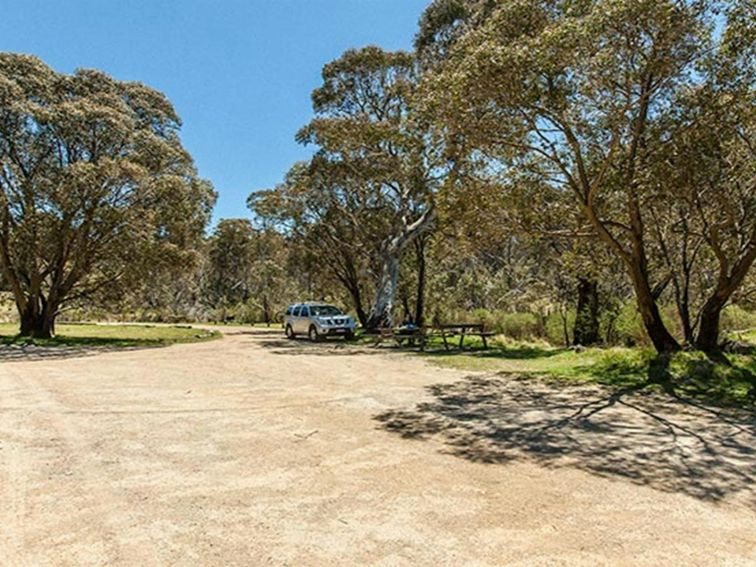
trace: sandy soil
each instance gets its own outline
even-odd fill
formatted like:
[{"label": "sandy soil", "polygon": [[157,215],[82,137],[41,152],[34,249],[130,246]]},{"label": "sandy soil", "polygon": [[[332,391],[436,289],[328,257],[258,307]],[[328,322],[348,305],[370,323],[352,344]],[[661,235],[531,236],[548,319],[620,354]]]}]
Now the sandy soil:
[{"label": "sandy soil", "polygon": [[722,413],[682,403],[669,403],[631,392],[612,395],[593,388],[557,388],[508,376],[473,375],[436,368],[411,355],[284,341],[276,332],[231,330],[224,340],[128,352],[0,353],[0,565],[400,565],[756,565],[755,430],[753,416]]}]

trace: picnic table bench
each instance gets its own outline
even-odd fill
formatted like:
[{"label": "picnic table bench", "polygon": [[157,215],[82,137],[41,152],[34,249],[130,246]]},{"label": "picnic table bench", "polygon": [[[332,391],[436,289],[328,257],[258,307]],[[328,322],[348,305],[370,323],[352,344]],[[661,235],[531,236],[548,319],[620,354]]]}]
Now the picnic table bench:
[{"label": "picnic table bench", "polygon": [[494,336],[494,332],[486,331],[483,324],[473,323],[452,323],[412,329],[398,328],[381,328],[375,335],[373,346],[377,346],[386,341],[394,341],[400,348],[405,342],[412,347],[418,342],[421,350],[425,350],[428,337],[437,336],[442,338],[444,347],[447,352],[451,350],[449,338],[459,336],[458,349],[463,350],[465,337],[472,336],[479,336],[482,340],[484,349],[488,348],[487,338]]},{"label": "picnic table bench", "polygon": [[418,328],[408,329],[387,327],[379,329],[374,338],[373,346],[377,346],[385,341],[394,341],[399,347],[403,346],[405,341],[412,347],[417,340],[422,351],[425,347],[425,342],[426,332],[425,328]]},{"label": "picnic table bench", "polygon": [[461,351],[464,347],[464,341],[466,336],[477,336],[481,338],[483,343],[484,349],[488,348],[487,339],[495,335],[493,331],[486,331],[484,324],[474,323],[450,323],[437,325],[432,329],[431,334],[442,338],[445,350],[450,352],[449,338],[459,336],[459,342],[458,347]]}]

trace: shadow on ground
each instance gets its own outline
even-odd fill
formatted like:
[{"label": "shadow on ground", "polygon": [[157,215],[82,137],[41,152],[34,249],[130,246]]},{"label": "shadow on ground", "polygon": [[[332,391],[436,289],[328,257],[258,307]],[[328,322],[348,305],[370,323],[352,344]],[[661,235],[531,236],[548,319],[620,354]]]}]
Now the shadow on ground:
[{"label": "shadow on ground", "polygon": [[220,326],[209,326],[208,328],[212,330],[218,331],[225,335],[242,336],[271,337],[279,337],[283,334],[283,330],[275,327],[265,328],[254,328],[232,327],[231,328]]},{"label": "shadow on ground", "polygon": [[338,338],[332,338],[319,342],[312,342],[306,339],[299,339],[291,340],[269,335],[265,338],[256,342],[257,345],[270,350],[272,354],[283,355],[335,356],[367,355],[376,354],[384,354],[389,350],[398,350],[381,347],[377,348],[370,347]]},{"label": "shadow on ground", "polygon": [[58,360],[86,357],[111,352],[124,352],[154,348],[159,348],[164,345],[125,346],[106,346],[101,344],[83,345],[68,345],[42,346],[30,344],[22,345],[18,344],[12,345],[0,345],[0,363],[7,362]]},{"label": "shadow on ground", "polygon": [[620,479],[666,491],[684,493],[701,499],[716,501],[741,493],[755,506],[756,456],[756,415],[750,411],[723,410],[644,389],[644,384],[617,389],[550,382],[531,377],[501,374],[487,377],[470,377],[454,383],[433,385],[427,388],[433,399],[409,409],[390,410],[375,417],[386,430],[411,439],[438,439],[450,454],[476,462],[496,464],[527,461],[554,468],[571,467],[606,477]]},{"label": "shadow on ground", "polygon": [[481,345],[477,344],[473,345],[465,345],[464,349],[460,350],[457,343],[452,340],[450,344],[451,349],[448,351],[444,349],[442,344],[440,345],[435,343],[429,346],[423,354],[432,357],[453,357],[463,352],[468,355],[483,359],[526,360],[550,358],[568,351],[570,349],[544,348],[532,346],[510,347],[499,346],[483,349]]}]

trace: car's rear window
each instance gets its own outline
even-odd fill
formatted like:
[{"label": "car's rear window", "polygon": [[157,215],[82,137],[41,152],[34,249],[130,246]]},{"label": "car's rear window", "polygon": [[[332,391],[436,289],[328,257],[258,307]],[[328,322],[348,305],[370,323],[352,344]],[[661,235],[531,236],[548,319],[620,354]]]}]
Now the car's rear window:
[{"label": "car's rear window", "polygon": [[311,306],[311,314],[314,316],[328,316],[341,315],[342,311],[334,306],[324,305],[326,306]]}]

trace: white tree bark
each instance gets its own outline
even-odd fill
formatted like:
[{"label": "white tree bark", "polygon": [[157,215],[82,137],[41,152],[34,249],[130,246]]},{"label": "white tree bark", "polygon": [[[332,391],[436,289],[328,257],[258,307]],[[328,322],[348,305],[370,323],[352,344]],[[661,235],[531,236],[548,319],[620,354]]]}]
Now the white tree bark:
[{"label": "white tree bark", "polygon": [[429,206],[416,220],[409,224],[405,223],[400,234],[391,237],[385,244],[383,248],[380,274],[377,282],[375,294],[366,328],[372,330],[393,325],[393,310],[398,284],[401,259],[404,251],[415,239],[425,232],[430,229],[435,219],[435,210],[433,206]]}]

